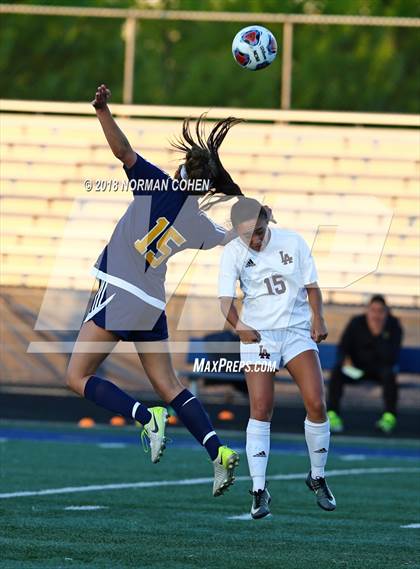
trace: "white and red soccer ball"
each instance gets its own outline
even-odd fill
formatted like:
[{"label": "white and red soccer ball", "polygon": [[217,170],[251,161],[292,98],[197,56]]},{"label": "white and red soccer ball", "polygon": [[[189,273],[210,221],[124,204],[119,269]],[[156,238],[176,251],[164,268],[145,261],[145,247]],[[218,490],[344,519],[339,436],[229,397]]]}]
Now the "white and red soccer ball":
[{"label": "white and red soccer ball", "polygon": [[242,29],[236,35],[232,44],[232,51],[235,61],[242,67],[253,71],[263,69],[273,62],[277,53],[277,43],[275,37],[267,28],[257,25],[253,25]]}]

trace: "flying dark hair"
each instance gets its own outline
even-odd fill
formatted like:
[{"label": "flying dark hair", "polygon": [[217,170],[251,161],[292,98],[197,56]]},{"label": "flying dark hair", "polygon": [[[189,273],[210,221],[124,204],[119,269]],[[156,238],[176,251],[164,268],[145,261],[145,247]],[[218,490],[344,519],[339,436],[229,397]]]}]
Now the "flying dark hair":
[{"label": "flying dark hair", "polygon": [[231,222],[233,227],[237,227],[240,223],[254,219],[261,220],[268,220],[269,218],[267,211],[262,204],[255,199],[243,197],[238,200],[231,208]]},{"label": "flying dark hair", "polygon": [[[190,119],[186,118],[183,122],[182,135],[170,143],[173,147],[185,153],[185,167],[188,179],[202,179],[210,181],[211,190],[205,194],[201,209],[206,210],[216,203],[230,199],[234,196],[244,195],[240,189],[223,166],[219,156],[218,151],[229,130],[235,125],[244,121],[233,117],[229,117],[216,123],[206,139],[204,123],[207,114],[203,114],[198,119],[195,126],[196,141],[190,129]],[[225,195],[214,200],[211,199],[216,193]]]}]

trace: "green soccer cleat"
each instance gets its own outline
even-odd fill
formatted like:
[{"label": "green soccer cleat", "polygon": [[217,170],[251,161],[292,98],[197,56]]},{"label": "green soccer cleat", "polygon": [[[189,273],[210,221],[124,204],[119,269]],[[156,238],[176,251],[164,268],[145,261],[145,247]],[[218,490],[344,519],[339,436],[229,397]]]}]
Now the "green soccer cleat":
[{"label": "green soccer cleat", "polygon": [[327,415],[329,419],[330,425],[330,431],[333,433],[339,433],[343,431],[344,429],[344,425],[342,420],[338,414],[335,411],[331,410],[327,412]]},{"label": "green soccer cleat", "polygon": [[213,496],[216,497],[221,495],[226,491],[228,487],[232,485],[235,479],[234,474],[234,469],[239,465],[239,454],[226,446],[220,446],[218,450],[218,457],[213,461],[214,467],[214,475]]},{"label": "green soccer cleat", "polygon": [[392,413],[386,411],[381,417],[375,424],[376,428],[381,431],[385,434],[391,434],[394,430],[396,426],[397,422],[396,416]]},{"label": "green soccer cleat", "polygon": [[159,462],[164,450],[166,447],[165,428],[168,415],[166,408],[157,406],[148,409],[152,415],[152,419],[145,425],[141,433],[141,439],[144,450],[147,452],[149,445],[150,447],[152,464]]}]

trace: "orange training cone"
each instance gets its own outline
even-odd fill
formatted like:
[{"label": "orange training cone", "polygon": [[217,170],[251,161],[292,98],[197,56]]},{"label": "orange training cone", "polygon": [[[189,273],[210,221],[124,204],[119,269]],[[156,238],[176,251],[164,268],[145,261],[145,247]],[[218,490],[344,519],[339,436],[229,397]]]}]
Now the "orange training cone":
[{"label": "orange training cone", "polygon": [[126,421],[124,417],[120,416],[113,416],[110,420],[110,425],[118,427],[124,426],[126,425]]},{"label": "orange training cone", "polygon": [[92,418],[88,417],[83,417],[85,418],[80,419],[78,423],[78,426],[81,428],[91,428],[95,426],[95,422]]},{"label": "orange training cone", "polygon": [[235,416],[233,412],[228,410],[221,410],[218,415],[218,419],[222,421],[231,421],[233,420]]}]

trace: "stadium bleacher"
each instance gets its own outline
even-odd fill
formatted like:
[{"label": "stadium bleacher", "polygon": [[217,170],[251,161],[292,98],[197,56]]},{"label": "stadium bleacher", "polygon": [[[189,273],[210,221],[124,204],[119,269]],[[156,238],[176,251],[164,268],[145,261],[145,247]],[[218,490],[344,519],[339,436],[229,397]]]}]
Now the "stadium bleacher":
[{"label": "stadium bleacher", "polygon": [[[272,206],[279,224],[300,232],[313,247],[326,300],[342,307],[336,314],[330,309],[328,315],[331,341],[335,342],[350,312],[343,305],[363,304],[368,296],[379,291],[386,294],[391,305],[401,307],[409,346],[419,340],[409,308],[419,307],[418,196],[419,143],[416,132],[407,128],[389,128],[249,123],[234,128],[223,149],[224,163],[247,195],[255,196]],[[125,180],[124,172],[110,151],[95,117],[79,117],[2,113],[1,132],[2,289],[8,308],[5,312],[6,343],[14,346],[4,359],[4,376],[28,389],[30,385],[56,385],[66,361],[66,354],[38,354],[37,366],[29,373],[34,355],[24,354],[28,342],[74,340],[74,333],[37,332],[33,329],[46,286],[61,289],[68,313],[83,312],[86,300],[82,292],[94,286],[90,269],[131,199],[130,192],[86,192],[83,180]],[[168,306],[169,322],[179,322],[177,340],[187,340],[191,330],[215,329],[222,322],[215,298],[219,249],[201,252],[187,251],[172,257],[167,277],[167,294],[177,293]],[[149,159],[170,172],[175,170],[180,156],[169,146],[169,140],[180,131],[181,120],[120,118],[119,122],[135,148]],[[116,354],[107,362],[107,373],[126,378],[127,384],[148,390],[147,379],[138,377],[138,361],[135,356]],[[212,209],[212,216],[223,225],[228,221],[230,205]],[[417,395],[416,391],[406,390],[401,404],[410,405]],[[174,354],[174,363],[178,369],[183,369],[185,354]],[[179,299],[188,294],[187,304]]]},{"label": "stadium bleacher", "polygon": [[[410,307],[419,306],[419,262],[417,239],[419,230],[418,201],[419,142],[416,132],[410,129],[313,125],[253,124],[236,126],[226,142],[223,152],[224,163],[247,195],[252,195],[272,205],[281,225],[298,231],[313,245],[322,284],[330,302],[362,304],[370,293],[380,290],[387,295],[391,304]],[[87,192],[83,185],[84,180],[124,180],[124,173],[108,148],[95,118],[2,113],[1,120],[3,242],[2,255],[2,285],[52,286],[81,289],[92,286],[87,272],[131,198],[128,192]],[[170,172],[176,168],[179,158],[167,141],[180,131],[180,120],[123,118],[118,120],[134,146],[148,158]],[[168,285],[182,293],[210,296],[214,294],[214,283],[199,277],[200,271],[187,271],[192,255],[181,253],[172,259]],[[219,253],[215,250],[195,256],[195,262],[216,273]],[[227,222],[229,205],[215,209],[213,214],[218,222]],[[73,244],[83,242],[83,254],[78,254]],[[184,281],[179,283],[176,276],[187,273]]]}]

